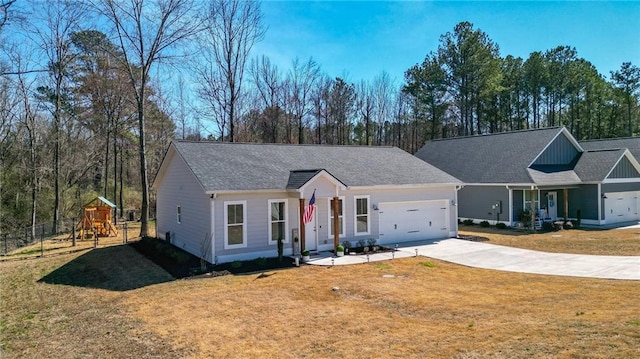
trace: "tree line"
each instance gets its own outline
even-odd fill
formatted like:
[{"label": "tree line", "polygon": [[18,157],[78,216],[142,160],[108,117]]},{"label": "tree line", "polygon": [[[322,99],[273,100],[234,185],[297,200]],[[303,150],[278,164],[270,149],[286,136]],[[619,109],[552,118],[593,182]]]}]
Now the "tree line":
[{"label": "tree line", "polygon": [[579,139],[630,136],[640,133],[640,69],[628,62],[606,77],[568,45],[531,53],[527,59],[501,55],[497,44],[467,21],[440,37],[439,47],[428,52],[423,61],[408,69],[400,80],[385,72],[356,82],[327,74],[315,60],[292,59],[288,68],[280,68],[267,57],[252,54],[252,48],[266,33],[259,2],[234,0],[195,1],[191,0],[116,0],[25,2],[18,0],[0,0],[0,232],[5,231],[46,221],[56,224],[60,218],[75,216],[83,202],[99,194],[115,202],[120,211],[138,208],[145,236],[153,199],[148,189],[171,139],[342,145],[394,145],[413,153],[430,139],[564,125]]}]

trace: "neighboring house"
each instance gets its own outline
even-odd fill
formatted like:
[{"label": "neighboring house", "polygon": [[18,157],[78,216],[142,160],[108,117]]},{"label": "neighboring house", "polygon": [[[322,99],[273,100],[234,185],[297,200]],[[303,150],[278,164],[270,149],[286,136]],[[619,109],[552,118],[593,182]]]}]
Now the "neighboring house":
[{"label": "neighboring house", "polygon": [[492,223],[501,222],[513,227],[522,221],[521,214],[533,208],[537,217],[545,220],[568,219],[580,219],[583,224],[601,225],[625,222],[640,221],[640,166],[638,159],[637,145],[640,139],[630,139],[606,146],[604,141],[598,146],[599,141],[579,143],[566,128],[555,127],[430,141],[416,153],[417,157],[461,180],[466,184],[458,193],[459,201],[458,212],[460,219],[486,220]]},{"label": "neighboring house", "polygon": [[[299,237],[300,246],[312,251],[332,250],[337,243],[375,240],[380,244],[392,244],[407,241],[457,236],[457,190],[461,184],[459,180],[397,148],[383,147],[257,144],[176,141],[172,143],[166,153],[153,185],[157,195],[157,222],[158,236],[195,255],[206,258],[209,262],[218,263],[277,255],[277,238],[283,238],[285,254],[290,255],[294,252],[294,237]],[[305,224],[301,219],[314,191],[316,208],[310,222]]]}]

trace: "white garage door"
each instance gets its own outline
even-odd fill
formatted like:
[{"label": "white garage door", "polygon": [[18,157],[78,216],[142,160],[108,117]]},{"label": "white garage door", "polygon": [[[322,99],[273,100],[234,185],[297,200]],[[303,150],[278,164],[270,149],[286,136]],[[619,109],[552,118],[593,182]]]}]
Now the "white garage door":
[{"label": "white garage door", "polygon": [[638,203],[640,200],[640,192],[611,192],[609,193],[605,193],[605,218],[607,224],[616,223],[636,221],[640,221],[640,204]]},{"label": "white garage door", "polygon": [[436,201],[403,202],[383,203],[379,203],[379,242],[382,244],[388,244],[428,239],[448,238],[449,232],[447,223],[448,203],[446,200],[441,201]]}]

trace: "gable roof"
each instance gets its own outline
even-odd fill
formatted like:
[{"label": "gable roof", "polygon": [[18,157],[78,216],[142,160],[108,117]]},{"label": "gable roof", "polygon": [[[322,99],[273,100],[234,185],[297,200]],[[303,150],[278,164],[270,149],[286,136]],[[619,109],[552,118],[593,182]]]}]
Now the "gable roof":
[{"label": "gable roof", "polygon": [[91,205],[93,206],[97,206],[98,204],[98,202],[100,202],[111,208],[116,208],[117,206],[113,203],[104,197],[102,196],[98,196],[89,202],[84,205],[83,207],[86,207]]},{"label": "gable roof", "polygon": [[[321,171],[324,170],[346,186],[428,185],[433,184],[461,184],[459,180],[426,163],[398,148],[390,147],[299,145],[206,142],[174,141],[168,151],[175,150],[191,170],[206,192],[261,190],[281,190],[298,188]],[[164,162],[157,177],[160,177]]]},{"label": "gable roof", "polygon": [[330,173],[323,169],[315,169],[313,170],[300,170],[290,171],[290,173],[286,188],[287,189],[299,189],[301,188],[310,181],[319,176],[323,174],[327,175],[337,186],[344,187],[348,187],[337,179]]},{"label": "gable roof", "polygon": [[528,130],[437,140],[429,141],[416,153],[417,157],[437,167],[467,183],[535,183],[528,168],[557,136],[566,135],[573,143],[577,144],[565,128],[548,128]]},{"label": "gable roof", "polygon": [[632,154],[636,159],[640,161],[640,137],[627,137],[629,138],[605,139],[580,141],[580,145],[587,150],[597,150],[618,149],[622,149],[627,148]]},{"label": "gable roof", "polygon": [[615,150],[603,150],[587,151],[583,153],[575,167],[575,171],[583,182],[597,182],[605,180],[615,165],[625,153],[625,149],[617,149]]}]

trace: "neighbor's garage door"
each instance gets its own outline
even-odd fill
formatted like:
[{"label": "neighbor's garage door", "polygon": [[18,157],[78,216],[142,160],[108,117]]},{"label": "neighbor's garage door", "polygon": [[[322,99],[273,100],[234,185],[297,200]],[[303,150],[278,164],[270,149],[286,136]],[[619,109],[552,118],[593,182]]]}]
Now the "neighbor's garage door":
[{"label": "neighbor's garage door", "polygon": [[381,203],[378,205],[379,223],[379,242],[382,244],[387,244],[428,239],[447,238],[449,234],[447,222],[448,201],[420,201],[418,202],[401,202]]},{"label": "neighbor's garage door", "polygon": [[640,221],[640,204],[638,203],[640,200],[640,192],[611,192],[609,193],[605,193],[605,218],[607,224],[616,223],[635,221]]}]

